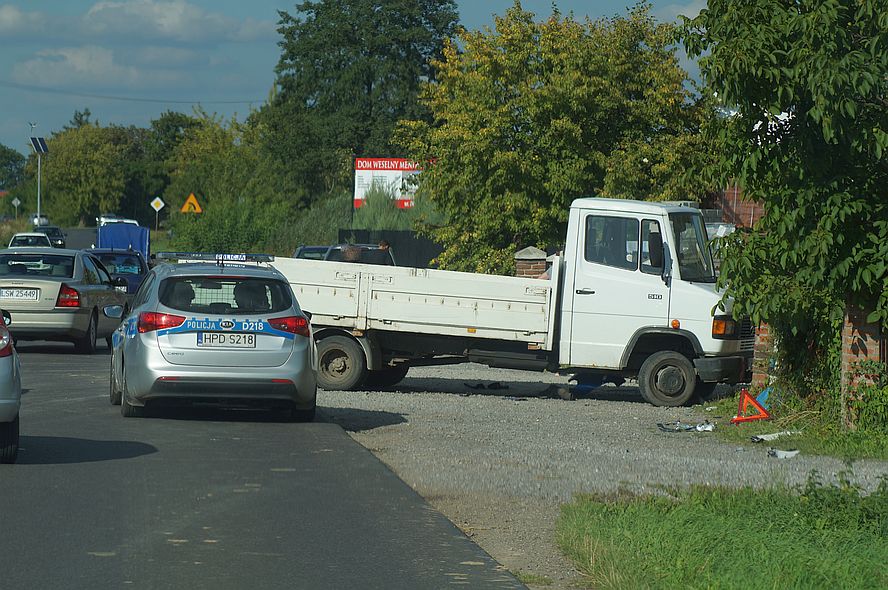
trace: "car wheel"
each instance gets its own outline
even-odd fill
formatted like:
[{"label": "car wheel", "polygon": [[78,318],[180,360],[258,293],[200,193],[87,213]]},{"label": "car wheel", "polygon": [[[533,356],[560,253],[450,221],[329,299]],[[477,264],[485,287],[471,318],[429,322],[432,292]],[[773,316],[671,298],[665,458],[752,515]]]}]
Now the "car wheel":
[{"label": "car wheel", "polygon": [[300,422],[313,422],[316,416],[316,405],[306,410],[291,408],[287,417],[289,421]]},{"label": "car wheel", "polygon": [[404,379],[409,369],[406,364],[399,365],[378,370],[368,371],[365,383],[368,386],[386,387],[395,385]]},{"label": "car wheel", "polygon": [[638,379],[640,392],[646,401],[657,406],[680,406],[686,404],[692,397],[695,391],[697,379],[695,371],[689,359],[680,353],[672,351],[663,351],[652,354],[644,361],[639,372]]},{"label": "car wheel", "polygon": [[75,341],[75,350],[82,354],[94,354],[96,350],[97,332],[97,316],[95,311],[92,312],[86,334],[79,340]]},{"label": "car wheel", "polygon": [[128,418],[133,417],[141,417],[145,415],[145,408],[143,407],[133,405],[129,403],[126,393],[126,370],[124,365],[122,372],[122,383],[120,396],[121,400],[120,404],[121,410],[121,415]]},{"label": "car wheel", "polygon": [[109,379],[109,396],[111,405],[121,405],[121,393],[115,386],[114,368],[113,361],[113,357],[112,355],[111,369]]},{"label": "car wheel", "polygon": [[12,422],[0,423],[0,463],[5,464],[10,464],[16,461],[19,445],[19,416],[18,414]]},{"label": "car wheel", "polygon": [[325,390],[352,390],[363,383],[366,375],[366,359],[360,345],[352,339],[342,336],[331,336],[322,340],[317,344],[319,362],[318,379],[318,385]]}]

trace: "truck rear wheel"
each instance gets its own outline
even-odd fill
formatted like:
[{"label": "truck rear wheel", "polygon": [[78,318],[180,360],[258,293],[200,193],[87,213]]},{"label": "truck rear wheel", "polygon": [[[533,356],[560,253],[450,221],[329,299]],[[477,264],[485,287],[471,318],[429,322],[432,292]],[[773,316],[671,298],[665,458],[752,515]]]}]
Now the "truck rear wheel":
[{"label": "truck rear wheel", "polygon": [[372,370],[367,373],[366,384],[369,386],[386,387],[395,385],[405,378],[409,368],[405,363],[400,365],[389,366],[379,370]]},{"label": "truck rear wheel", "polygon": [[647,401],[656,406],[680,406],[686,404],[694,394],[696,383],[696,373],[690,360],[682,354],[672,351],[662,351],[653,354],[646,359],[639,370],[638,382],[641,395]]},{"label": "truck rear wheel", "polygon": [[367,371],[366,359],[362,348],[356,341],[344,336],[330,336],[319,341],[317,345],[319,362],[318,385],[324,390],[351,390],[356,388],[364,382]]}]

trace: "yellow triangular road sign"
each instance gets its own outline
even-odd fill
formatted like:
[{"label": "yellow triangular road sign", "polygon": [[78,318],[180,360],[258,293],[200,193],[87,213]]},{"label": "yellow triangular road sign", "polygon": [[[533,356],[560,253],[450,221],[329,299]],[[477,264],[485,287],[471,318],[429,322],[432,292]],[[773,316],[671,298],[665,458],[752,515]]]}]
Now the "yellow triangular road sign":
[{"label": "yellow triangular road sign", "polygon": [[202,209],[199,204],[194,194],[195,193],[191,193],[181,208],[180,211],[184,213],[188,212],[195,213],[201,213]]}]

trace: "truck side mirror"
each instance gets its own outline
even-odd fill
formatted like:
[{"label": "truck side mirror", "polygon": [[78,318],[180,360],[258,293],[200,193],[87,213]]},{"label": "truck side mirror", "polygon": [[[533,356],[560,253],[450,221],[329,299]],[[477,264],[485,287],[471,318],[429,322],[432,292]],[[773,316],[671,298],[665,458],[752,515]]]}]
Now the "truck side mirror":
[{"label": "truck side mirror", "polygon": [[653,232],[649,234],[649,245],[648,243],[649,252],[650,266],[654,268],[663,268],[663,243],[661,234]]},{"label": "truck side mirror", "polygon": [[667,243],[662,243],[663,259],[663,267],[661,277],[668,287],[672,274],[672,260],[670,251],[669,247]]}]

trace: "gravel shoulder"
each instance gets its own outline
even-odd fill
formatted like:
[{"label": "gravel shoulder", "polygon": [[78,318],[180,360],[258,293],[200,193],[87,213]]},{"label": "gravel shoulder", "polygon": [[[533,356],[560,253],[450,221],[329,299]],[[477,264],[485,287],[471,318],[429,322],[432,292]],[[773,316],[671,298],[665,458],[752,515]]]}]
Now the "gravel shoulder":
[{"label": "gravel shoulder", "polygon": [[[592,396],[567,402],[557,397],[556,388],[567,384],[566,376],[494,369],[471,363],[445,367],[412,368],[402,383],[383,392],[320,392],[319,405],[322,419],[338,423],[499,562],[514,572],[543,576],[553,582],[546,588],[575,588],[583,577],[562,557],[555,544],[555,523],[562,503],[570,501],[576,493],[616,491],[620,488],[643,492],[670,486],[697,484],[770,486],[780,483],[800,485],[815,468],[828,481],[848,467],[837,458],[801,455],[787,461],[767,457],[767,447],[729,445],[704,432],[661,432],[656,423],[709,419],[725,425],[731,416],[707,416],[701,408],[656,408],[644,402],[635,387],[603,387]],[[854,479],[865,488],[873,489],[888,470],[888,462],[866,460],[854,463]]]}]

